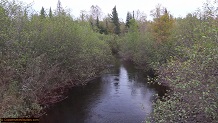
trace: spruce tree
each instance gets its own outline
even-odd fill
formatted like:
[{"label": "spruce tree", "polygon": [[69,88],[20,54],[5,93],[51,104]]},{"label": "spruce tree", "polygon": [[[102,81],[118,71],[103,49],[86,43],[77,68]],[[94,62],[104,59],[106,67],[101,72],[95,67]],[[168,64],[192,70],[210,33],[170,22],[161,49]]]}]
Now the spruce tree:
[{"label": "spruce tree", "polygon": [[130,25],[130,20],[133,18],[130,12],[127,12],[126,23],[125,27],[126,26],[128,29]]},{"label": "spruce tree", "polygon": [[65,13],[60,0],[58,0],[56,14],[59,15],[65,15]]},{"label": "spruce tree", "polygon": [[52,11],[50,6],[49,13],[49,17],[52,18],[53,16]]},{"label": "spruce tree", "polygon": [[40,12],[40,16],[41,18],[45,18],[45,11],[43,6]]},{"label": "spruce tree", "polygon": [[117,11],[116,10],[116,6],[115,6],[112,11],[111,20],[114,25],[115,25],[114,32],[115,34],[119,35],[121,31],[120,30],[120,24]]},{"label": "spruce tree", "polygon": [[97,15],[96,24],[97,28],[99,28],[99,19]]}]

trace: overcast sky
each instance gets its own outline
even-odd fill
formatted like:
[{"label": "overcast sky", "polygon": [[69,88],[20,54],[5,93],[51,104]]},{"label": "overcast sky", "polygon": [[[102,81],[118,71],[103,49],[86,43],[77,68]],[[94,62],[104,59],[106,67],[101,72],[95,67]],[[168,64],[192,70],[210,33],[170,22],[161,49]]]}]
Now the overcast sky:
[{"label": "overcast sky", "polygon": [[[80,15],[80,11],[83,10],[89,11],[92,4],[93,5],[98,5],[102,10],[105,15],[106,15],[111,12],[112,8],[116,5],[119,18],[123,19],[125,22],[127,12],[129,11],[138,10],[145,13],[148,17],[149,20],[150,18],[150,11],[155,8],[156,4],[161,4],[162,6],[167,8],[174,17],[183,17],[188,13],[193,12],[198,8],[202,7],[203,3],[207,1],[205,0],[61,0],[62,6],[65,8],[70,8],[74,17],[78,17]],[[20,0],[26,3],[29,3],[33,2],[33,7],[36,11],[40,11],[41,7],[43,6],[43,7],[48,10],[51,6],[52,9],[55,9],[57,5],[57,0]]]}]

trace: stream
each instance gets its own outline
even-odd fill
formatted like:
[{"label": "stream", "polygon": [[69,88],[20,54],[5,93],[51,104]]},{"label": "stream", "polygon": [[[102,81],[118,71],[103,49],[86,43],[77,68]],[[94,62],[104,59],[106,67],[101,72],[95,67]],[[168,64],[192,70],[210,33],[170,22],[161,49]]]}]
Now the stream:
[{"label": "stream", "polygon": [[132,63],[126,62],[118,62],[114,66],[110,68],[110,72],[108,72],[97,78],[89,82],[86,86],[82,86],[74,87],[70,90],[68,94],[68,98],[56,104],[49,109],[48,109],[46,114],[40,118],[40,123],[140,123],[146,119],[153,110],[152,103],[155,99],[153,95],[157,94],[161,96],[166,92],[166,88],[158,85],[151,85],[147,84],[146,74],[141,71],[136,69]]}]

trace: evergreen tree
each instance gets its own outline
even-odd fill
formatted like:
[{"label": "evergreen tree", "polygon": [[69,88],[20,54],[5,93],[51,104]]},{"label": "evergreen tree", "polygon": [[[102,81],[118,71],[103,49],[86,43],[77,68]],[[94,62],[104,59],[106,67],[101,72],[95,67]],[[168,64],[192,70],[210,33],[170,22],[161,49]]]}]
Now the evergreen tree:
[{"label": "evergreen tree", "polygon": [[126,26],[128,29],[130,25],[130,20],[133,18],[130,12],[127,12],[126,23],[125,27]]},{"label": "evergreen tree", "polygon": [[58,0],[56,14],[59,15],[64,15],[65,13],[60,1],[61,0]]},{"label": "evergreen tree", "polygon": [[109,26],[108,18],[106,18],[105,21],[105,34],[107,34],[110,32],[109,29],[110,31]]},{"label": "evergreen tree", "polygon": [[43,6],[40,12],[40,16],[41,18],[45,18],[45,11]]},{"label": "evergreen tree", "polygon": [[116,10],[116,6],[115,6],[112,11],[111,19],[113,24],[115,25],[114,32],[115,34],[119,35],[121,31],[120,30],[120,24],[117,11]]},{"label": "evergreen tree", "polygon": [[133,19],[135,19],[134,10],[133,12]]},{"label": "evergreen tree", "polygon": [[99,19],[97,15],[96,24],[97,28],[99,28]]},{"label": "evergreen tree", "polygon": [[52,11],[50,6],[49,13],[49,17],[52,18],[53,16]]}]

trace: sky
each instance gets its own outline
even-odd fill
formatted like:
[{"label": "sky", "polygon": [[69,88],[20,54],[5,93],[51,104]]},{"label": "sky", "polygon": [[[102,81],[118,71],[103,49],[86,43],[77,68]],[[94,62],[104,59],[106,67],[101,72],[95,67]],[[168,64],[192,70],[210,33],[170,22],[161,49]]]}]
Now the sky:
[{"label": "sky", "polygon": [[[98,5],[101,9],[105,16],[109,13],[111,14],[112,12],[113,7],[116,6],[119,18],[123,20],[124,21],[126,20],[126,16],[128,11],[132,12],[134,9],[134,11],[139,10],[147,15],[147,19],[151,21],[150,11],[154,9],[159,4],[160,4],[164,7],[166,7],[169,12],[175,17],[184,17],[189,13],[193,12],[198,9],[196,8],[201,8],[206,1],[207,0],[60,0],[63,7],[67,9],[70,9],[73,16],[75,17],[79,17],[81,9],[82,10],[84,10],[89,11],[91,6],[94,5]],[[47,10],[51,7],[53,10],[56,9],[57,3],[58,0],[20,0],[27,4],[32,3],[33,3],[33,9],[37,11],[38,12],[41,10],[42,6]]]}]

